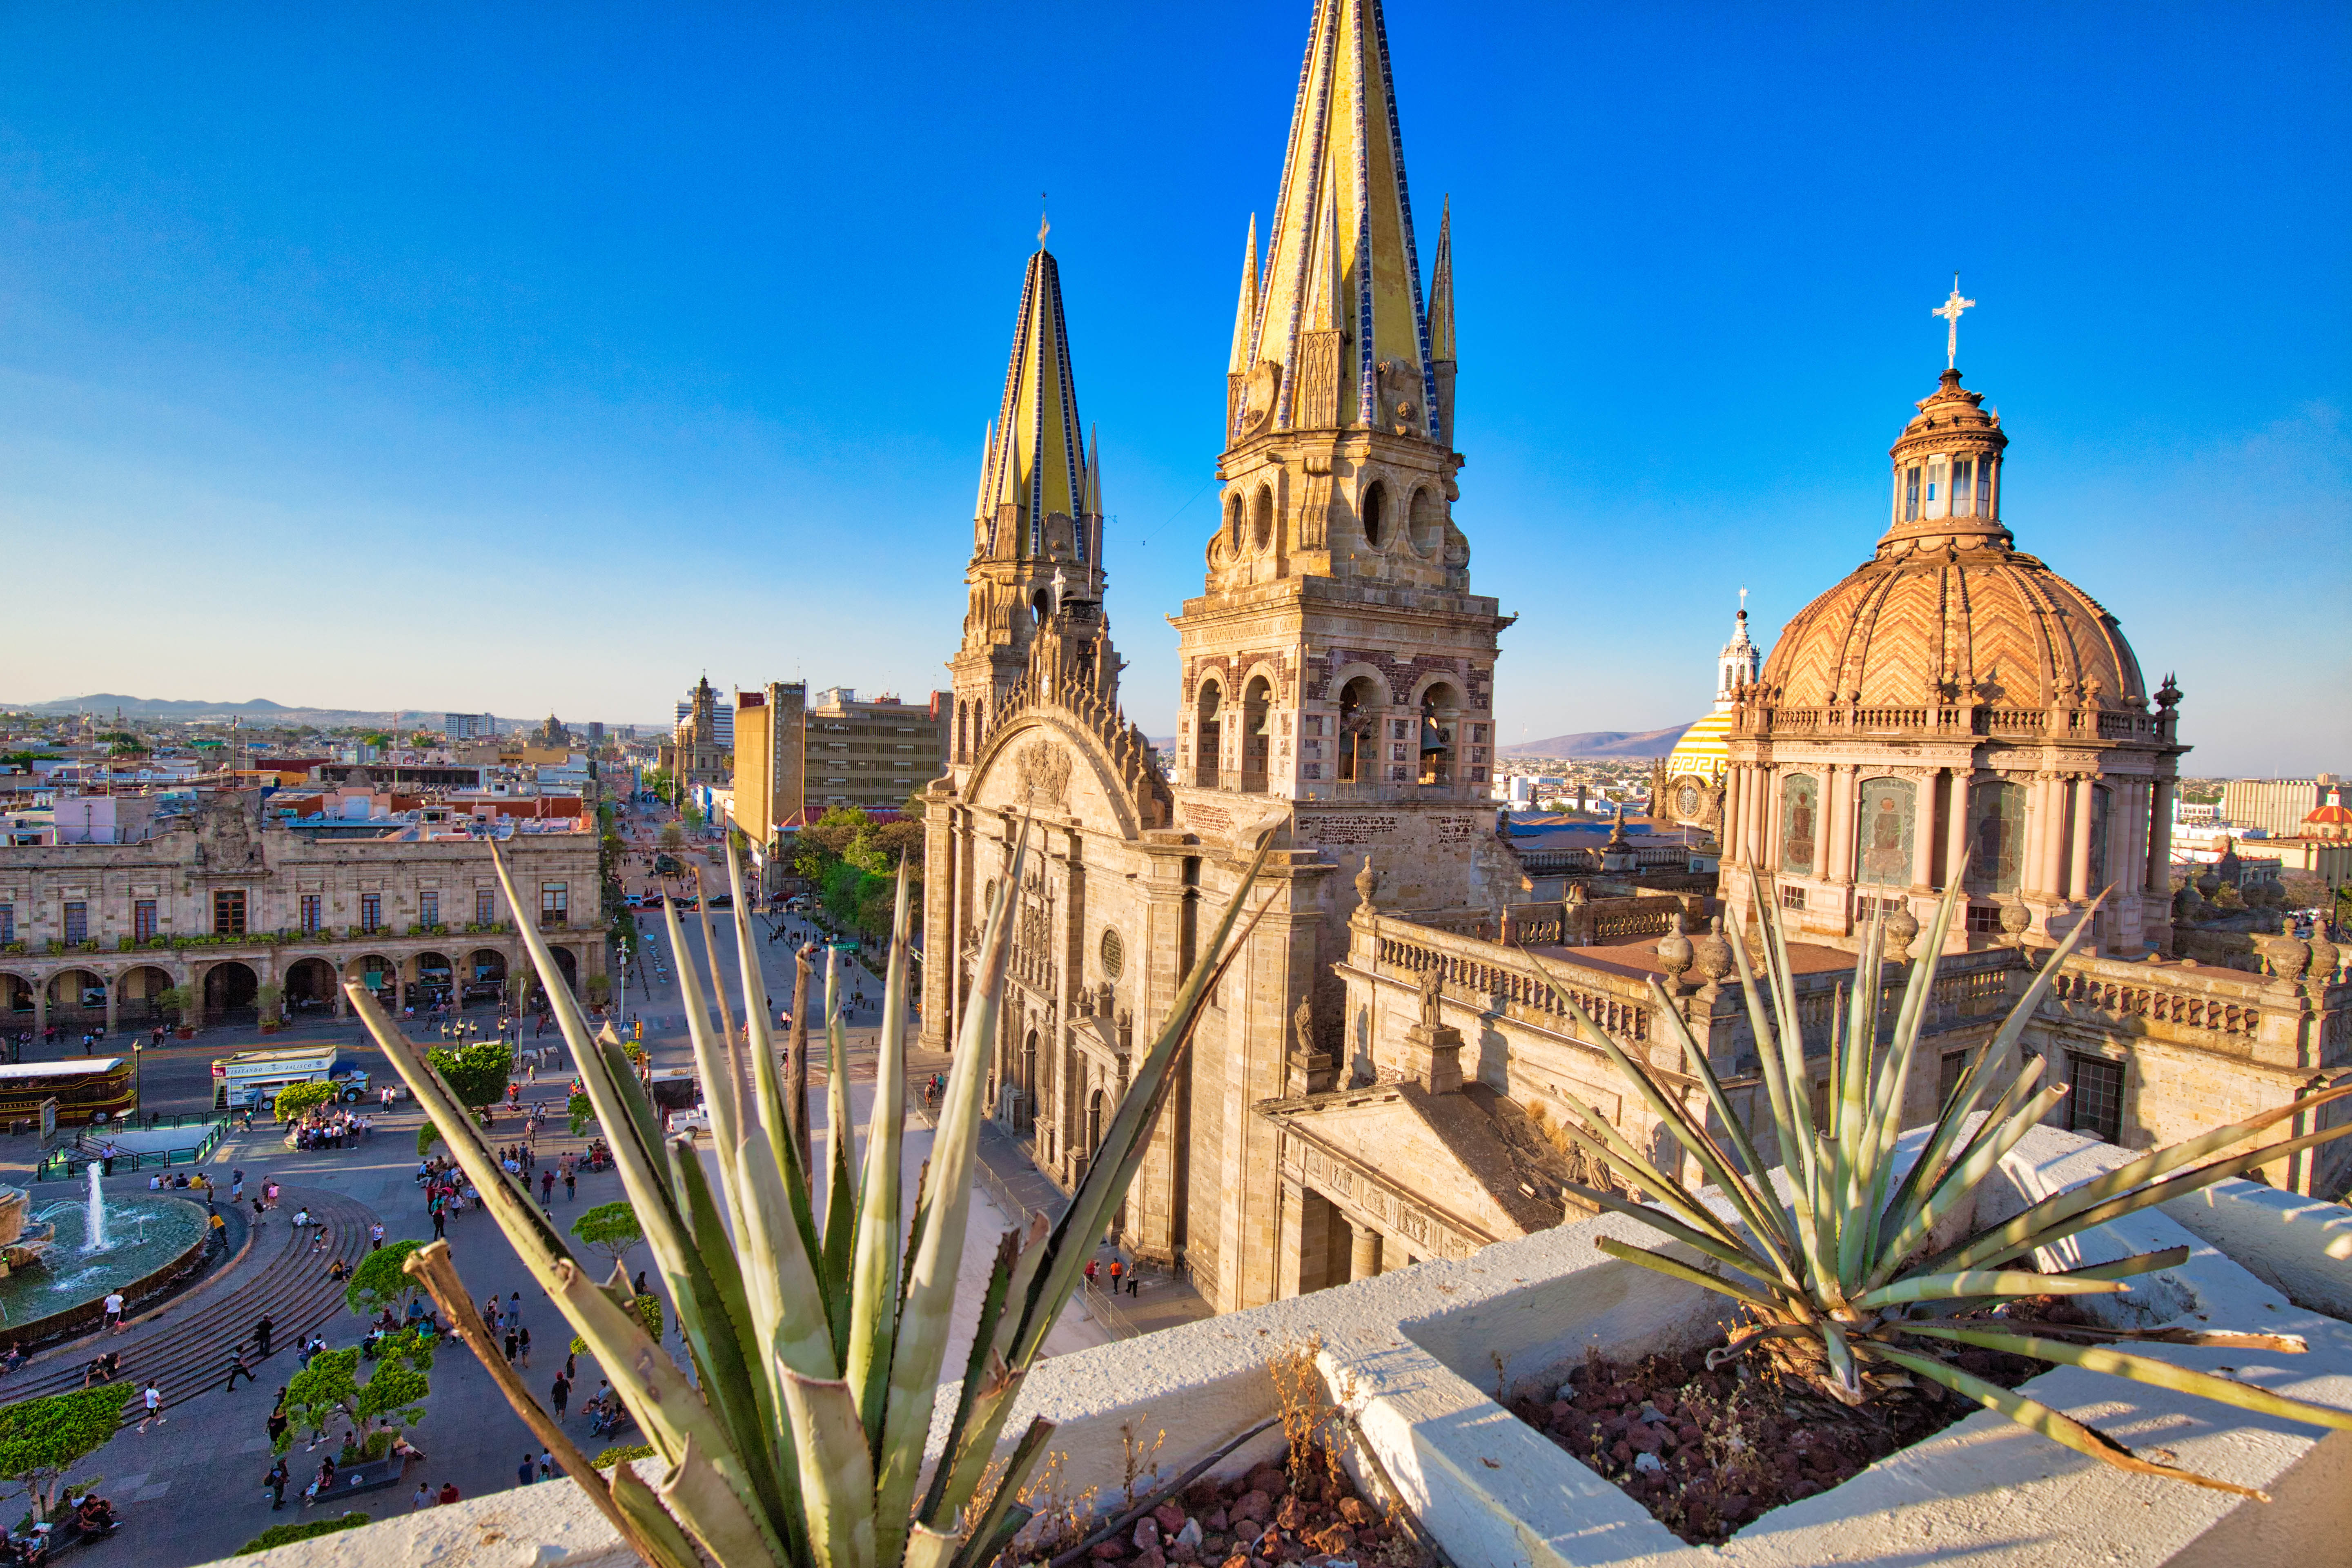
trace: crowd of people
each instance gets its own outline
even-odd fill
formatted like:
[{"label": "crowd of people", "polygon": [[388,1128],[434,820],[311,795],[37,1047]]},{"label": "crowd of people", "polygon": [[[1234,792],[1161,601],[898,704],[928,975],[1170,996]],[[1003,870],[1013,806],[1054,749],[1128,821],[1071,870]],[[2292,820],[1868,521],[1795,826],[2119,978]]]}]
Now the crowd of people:
[{"label": "crowd of people", "polygon": [[287,1147],[299,1151],[338,1150],[357,1146],[371,1137],[374,1124],[372,1117],[340,1107],[331,1110],[322,1107],[304,1113],[290,1125],[287,1133]]}]

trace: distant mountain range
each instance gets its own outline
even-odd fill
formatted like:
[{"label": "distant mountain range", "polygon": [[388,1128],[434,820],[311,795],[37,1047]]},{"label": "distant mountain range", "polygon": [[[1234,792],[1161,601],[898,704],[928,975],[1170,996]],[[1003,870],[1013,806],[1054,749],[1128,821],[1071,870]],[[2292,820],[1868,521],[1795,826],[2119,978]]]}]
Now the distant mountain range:
[{"label": "distant mountain range", "polygon": [[[299,728],[329,728],[391,725],[396,718],[394,710],[360,710],[295,707],[259,698],[236,702],[152,699],[110,693],[95,693],[27,704],[0,703],[0,707],[43,714],[72,714],[85,711],[106,719],[119,710],[126,719],[184,721],[236,716],[268,725]],[[443,719],[445,710],[408,708],[398,710],[397,717],[407,724],[437,730]],[[541,721],[519,717],[502,721],[534,729]],[[642,730],[667,728],[667,721],[657,724],[639,724]]]},{"label": "distant mountain range", "polygon": [[1666,756],[1691,725],[1685,724],[1642,732],[1596,731],[1568,734],[1497,748],[1502,755],[1551,757],[1579,760],[1637,759]]}]

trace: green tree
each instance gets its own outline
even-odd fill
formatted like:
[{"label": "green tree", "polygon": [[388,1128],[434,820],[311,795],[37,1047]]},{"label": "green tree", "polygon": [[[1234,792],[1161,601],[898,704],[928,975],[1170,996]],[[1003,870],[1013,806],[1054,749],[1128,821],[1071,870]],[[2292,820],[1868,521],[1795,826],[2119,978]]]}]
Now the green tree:
[{"label": "green tree", "polygon": [[346,1303],[354,1313],[371,1318],[389,1307],[397,1315],[404,1312],[410,1301],[422,1288],[420,1282],[402,1268],[407,1258],[421,1248],[423,1243],[413,1239],[393,1242],[366,1255],[353,1273],[346,1289]]},{"label": "green tree", "polygon": [[272,1526],[237,1550],[235,1555],[252,1555],[278,1547],[363,1526],[370,1522],[371,1516],[364,1512],[352,1511],[334,1518]]},{"label": "green tree", "polygon": [[371,1435],[415,1425],[424,1415],[422,1405],[431,1392],[427,1374],[433,1363],[433,1343],[420,1331],[409,1330],[388,1337],[381,1344],[372,1377],[360,1383],[361,1353],[357,1348],[322,1352],[290,1380],[282,1404],[290,1422],[277,1442],[276,1452],[287,1452],[301,1428],[322,1432],[341,1424],[356,1434],[360,1452],[364,1453]]},{"label": "green tree", "polygon": [[428,1052],[431,1064],[449,1084],[462,1104],[478,1109],[504,1098],[514,1062],[509,1047],[496,1040],[486,1040],[454,1048],[436,1047]]},{"label": "green tree", "polygon": [[604,1254],[618,1267],[629,1252],[643,1240],[643,1231],[631,1205],[625,1202],[614,1202],[592,1207],[579,1215],[571,1228],[573,1236],[588,1246]]},{"label": "green tree", "polygon": [[595,1120],[592,1102],[585,1093],[574,1093],[570,1096],[567,1106],[569,1131],[573,1137],[580,1136],[590,1123]]},{"label": "green tree", "polygon": [[684,829],[675,821],[663,826],[658,842],[663,849],[673,853],[684,847],[686,841]]},{"label": "green tree", "polygon": [[275,1100],[273,1114],[279,1122],[291,1122],[312,1110],[332,1101],[336,1092],[334,1086],[326,1080],[289,1084],[279,1089]]},{"label": "green tree", "polygon": [[68,1471],[111,1439],[120,1428],[122,1409],[134,1392],[128,1383],[25,1400],[0,1408],[0,1479],[26,1489],[36,1521],[47,1522],[53,1516],[66,1487]]}]

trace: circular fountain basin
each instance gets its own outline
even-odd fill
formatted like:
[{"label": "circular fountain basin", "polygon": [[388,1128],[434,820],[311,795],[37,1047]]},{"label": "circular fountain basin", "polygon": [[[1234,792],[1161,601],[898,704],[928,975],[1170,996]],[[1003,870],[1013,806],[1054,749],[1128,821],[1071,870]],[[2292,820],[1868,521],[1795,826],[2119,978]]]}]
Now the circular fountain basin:
[{"label": "circular fountain basin", "polygon": [[40,1258],[16,1268],[0,1283],[0,1342],[29,1346],[98,1321],[104,1296],[118,1289],[133,1303],[180,1275],[199,1257],[205,1241],[206,1214],[200,1205],[169,1196],[107,1196],[104,1206],[108,1247],[86,1251],[88,1219],[86,1200],[60,1198],[33,1205],[28,1219],[55,1226],[54,1237]]}]

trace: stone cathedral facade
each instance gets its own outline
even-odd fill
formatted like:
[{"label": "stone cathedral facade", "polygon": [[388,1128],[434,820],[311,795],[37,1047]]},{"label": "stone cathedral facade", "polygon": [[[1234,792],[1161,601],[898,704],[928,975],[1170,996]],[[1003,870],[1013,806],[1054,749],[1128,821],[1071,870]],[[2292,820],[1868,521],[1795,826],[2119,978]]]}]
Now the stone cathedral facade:
[{"label": "stone cathedral facade", "polygon": [[[1584,1211],[1562,1184],[1606,1182],[1556,1135],[1573,1100],[1653,1142],[1655,1130],[1571,1018],[1569,998],[1626,1047],[1652,1049],[1661,1005],[1679,1012],[1743,1108],[1753,1091],[1755,1045],[1716,922],[1773,897],[1799,919],[1802,1003],[1824,1021],[1865,917],[1885,901],[1906,951],[1963,845],[2010,845],[1936,987],[1933,1026],[1946,1070],[1987,1034],[2103,868],[2127,885],[2026,1038],[2099,1120],[2075,1124],[2136,1144],[2277,1102],[2352,1052],[2352,990],[2308,951],[2290,976],[2144,961],[2164,925],[2161,809],[2178,753],[2171,689],[2149,697],[2110,616],[2010,545],[1997,510],[2002,433],[1950,376],[1897,448],[1895,521],[1881,555],[1801,615],[1759,676],[1750,646],[1722,706],[1710,825],[1743,857],[1762,845],[1767,880],[1634,878],[1605,850],[1561,903],[1536,904],[1491,804],[1496,665],[1510,616],[1473,587],[1453,442],[1456,366],[1449,219],[1423,270],[1378,0],[1317,0],[1269,233],[1248,232],[1229,362],[1219,510],[1201,593],[1181,607],[1179,735],[1168,774],[1123,711],[1107,602],[1101,468],[1080,409],[1055,258],[1041,247],[1028,263],[1001,405],[983,447],[947,773],[928,791],[924,1044],[948,1049],[964,1009],[980,932],[1025,816],[1034,823],[1018,888],[1005,1008],[988,1072],[991,1111],[1058,1182],[1075,1184],[1199,945],[1230,904],[1255,832],[1271,826],[1277,847],[1251,901],[1268,907],[1207,1007],[1118,1227],[1139,1254],[1182,1264],[1211,1303],[1227,1311],[1528,1233]],[[2272,1175],[2307,1191],[2342,1177],[2299,1164]],[[1921,513],[1901,487],[1916,480],[1947,498]],[[1916,1113],[1930,1112],[1939,1075],[1921,1072]]]}]

